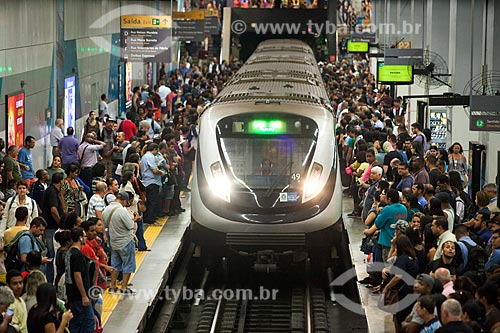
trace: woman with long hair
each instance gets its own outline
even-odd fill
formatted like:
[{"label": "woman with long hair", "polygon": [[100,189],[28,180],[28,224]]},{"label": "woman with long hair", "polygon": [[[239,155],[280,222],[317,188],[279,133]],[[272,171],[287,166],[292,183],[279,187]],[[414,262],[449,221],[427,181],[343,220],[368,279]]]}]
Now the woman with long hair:
[{"label": "woman with long hair", "polygon": [[60,156],[55,156],[53,159],[51,166],[47,169],[48,173],[48,180],[47,182],[50,186],[53,174],[57,173],[61,173],[63,174],[63,178],[66,178],[67,177],[66,173],[64,169],[62,169],[62,160]]},{"label": "woman with long hair", "polygon": [[38,287],[42,284],[47,282],[45,275],[41,271],[37,270],[33,270],[26,276],[25,281],[25,293],[22,297],[26,305],[27,312],[29,312],[33,306],[37,303],[36,298],[36,292]]},{"label": "woman with long hair", "polygon": [[468,180],[467,173],[468,173],[467,162],[466,156],[463,153],[463,149],[461,144],[457,142],[454,142],[448,151],[449,153],[449,157],[448,172],[453,171],[457,171],[460,175],[461,179],[466,185]]},{"label": "woman with long hair", "polygon": [[[400,235],[395,241],[397,258],[394,264],[390,270],[392,277],[382,291],[383,294],[387,294],[390,290],[395,288],[398,292],[399,301],[401,300],[413,291],[413,285],[403,280],[403,272],[413,277],[417,276],[419,268],[418,261],[416,257],[414,246],[406,235]],[[398,312],[394,315],[395,332],[401,332],[401,324],[412,310],[410,306]]]},{"label": "woman with long hair", "polygon": [[76,178],[78,177],[80,170],[79,166],[75,164],[71,164],[67,170],[68,177],[63,180],[61,187],[61,191],[62,201],[64,208],[65,212],[69,213],[74,211],[78,214],[80,213],[79,210],[78,200],[80,193],[84,188],[77,182]]},{"label": "woman with long hair", "polygon": [[86,121],[84,128],[83,139],[89,133],[94,132],[98,136],[101,128],[101,124],[97,116],[95,111],[90,111],[89,116]]},{"label": "woman with long hair", "polygon": [[67,325],[73,317],[71,310],[65,311],[62,315],[61,321],[59,322],[58,317],[59,313],[57,304],[56,289],[52,284],[44,283],[39,286],[36,292],[37,303],[29,312],[27,321],[28,331],[31,333],[64,333]]}]

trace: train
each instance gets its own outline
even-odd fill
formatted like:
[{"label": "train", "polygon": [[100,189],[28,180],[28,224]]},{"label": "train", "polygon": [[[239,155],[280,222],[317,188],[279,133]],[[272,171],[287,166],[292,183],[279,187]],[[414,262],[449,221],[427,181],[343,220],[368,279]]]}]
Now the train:
[{"label": "train", "polygon": [[312,49],[301,40],[273,39],[262,42],[214,100],[203,111],[199,120],[199,140],[191,188],[191,235],[202,256],[225,256],[229,253],[252,258],[254,267],[269,270],[277,269],[286,263],[300,262],[308,258],[317,261],[330,260],[338,251],[343,232],[342,213],[342,191],[339,169],[339,161],[334,129],[335,120],[326,89]]}]

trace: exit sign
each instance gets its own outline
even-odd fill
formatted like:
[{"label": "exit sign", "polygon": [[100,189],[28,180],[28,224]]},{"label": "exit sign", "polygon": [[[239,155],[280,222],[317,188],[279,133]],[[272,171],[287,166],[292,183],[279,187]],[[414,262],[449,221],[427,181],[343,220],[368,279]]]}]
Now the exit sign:
[{"label": "exit sign", "polygon": [[153,18],[152,21],[152,25],[160,25],[160,19],[156,18]]}]

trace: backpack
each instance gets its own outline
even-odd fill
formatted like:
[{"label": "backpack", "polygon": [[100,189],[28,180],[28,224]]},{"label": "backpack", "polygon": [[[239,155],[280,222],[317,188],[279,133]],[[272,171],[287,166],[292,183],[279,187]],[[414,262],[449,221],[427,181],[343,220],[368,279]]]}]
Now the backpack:
[{"label": "backpack", "polygon": [[[17,196],[17,194],[13,196],[12,199],[9,204],[8,209],[7,207],[7,212],[9,212],[12,206],[13,202]],[[35,208],[34,201],[35,200],[28,196],[26,197],[29,198],[31,202],[32,209],[31,214],[32,214]]]},{"label": "backpack", "polygon": [[27,236],[30,238],[33,250],[35,247],[35,243],[32,237],[31,237],[27,231],[23,231],[18,233],[10,243],[5,246],[6,257],[4,261],[4,264],[7,272],[13,269],[17,270],[21,270],[22,265],[21,261],[18,257],[19,249],[19,242],[22,237]]},{"label": "backpack", "polygon": [[474,213],[474,203],[471,199],[469,195],[464,191],[460,191],[460,193],[459,197],[463,200],[464,204],[464,220],[462,221],[467,221],[471,219],[473,217]]},{"label": "backpack", "polygon": [[460,242],[465,245],[468,251],[467,257],[468,261],[466,269],[468,271],[472,271],[478,273],[484,273],[484,268],[485,264],[488,260],[488,256],[484,248],[479,245],[473,246],[466,242]]}]

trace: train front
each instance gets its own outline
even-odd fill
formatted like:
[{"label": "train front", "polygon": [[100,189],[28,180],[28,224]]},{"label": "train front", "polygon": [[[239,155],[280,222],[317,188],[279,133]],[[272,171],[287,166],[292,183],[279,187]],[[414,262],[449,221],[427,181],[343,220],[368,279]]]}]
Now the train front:
[{"label": "train front", "polygon": [[229,249],[236,253],[259,256],[263,253],[271,253],[273,257],[293,253],[297,259],[299,253],[328,255],[339,240],[342,223],[336,223],[341,219],[342,205],[342,193],[340,185],[332,115],[327,110],[317,106],[310,106],[304,113],[304,105],[262,103],[253,105],[220,105],[209,108],[201,117],[199,147],[192,187],[192,223],[193,239],[205,252],[214,253]]}]

